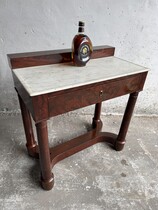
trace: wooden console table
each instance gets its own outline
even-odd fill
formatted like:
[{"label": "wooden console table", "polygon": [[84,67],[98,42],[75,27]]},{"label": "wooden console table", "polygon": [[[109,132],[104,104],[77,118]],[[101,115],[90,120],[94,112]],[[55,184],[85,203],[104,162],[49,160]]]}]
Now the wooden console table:
[{"label": "wooden console table", "polygon": [[[144,84],[148,70],[147,68],[134,64],[118,58],[114,57],[114,48],[107,46],[102,46],[98,47],[95,47],[92,56],[92,58],[85,67],[76,67],[71,64],[71,50],[66,50],[50,51],[29,53],[15,54],[8,55],[13,75],[16,90],[18,94],[21,110],[27,143],[26,145],[30,156],[39,157],[40,161],[41,179],[42,187],[46,190],[52,189],[54,182],[54,177],[51,171],[53,166],[59,161],[94,144],[98,142],[104,141],[112,145],[118,151],[123,149],[125,143],[125,139],[129,124],[139,91],[143,89]],[[85,134],[53,148],[49,148],[47,125],[47,120],[51,117],[73,110],[83,107],[88,106],[96,103],[92,126],[92,130]],[[129,93],[129,98],[120,129],[118,135],[107,132],[101,132],[102,124],[100,117],[102,101],[109,100]],[[38,144],[36,143],[33,132],[31,120],[31,115],[36,125]]]}]

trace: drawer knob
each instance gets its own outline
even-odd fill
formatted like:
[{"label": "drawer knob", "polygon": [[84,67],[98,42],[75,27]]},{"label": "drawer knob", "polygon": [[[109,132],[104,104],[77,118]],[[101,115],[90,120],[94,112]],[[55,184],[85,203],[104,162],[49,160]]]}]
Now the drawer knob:
[{"label": "drawer knob", "polygon": [[101,90],[99,94],[100,97],[104,96],[103,95],[103,90]]}]

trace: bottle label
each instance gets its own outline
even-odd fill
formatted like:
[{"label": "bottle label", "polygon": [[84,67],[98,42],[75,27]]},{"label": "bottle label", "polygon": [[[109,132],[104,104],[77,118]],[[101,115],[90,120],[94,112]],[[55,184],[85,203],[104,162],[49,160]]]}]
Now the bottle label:
[{"label": "bottle label", "polygon": [[82,44],[79,51],[80,53],[79,52],[80,56],[80,59],[85,62],[85,61],[89,60],[90,56],[90,48],[87,44],[83,44],[83,46]]}]

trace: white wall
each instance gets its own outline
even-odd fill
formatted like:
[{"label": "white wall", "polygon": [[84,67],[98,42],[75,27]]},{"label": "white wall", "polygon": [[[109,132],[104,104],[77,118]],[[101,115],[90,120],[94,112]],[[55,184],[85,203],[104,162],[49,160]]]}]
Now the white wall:
[{"label": "white wall", "polygon": [[[13,86],[12,78],[7,59],[6,54],[10,53],[57,49],[64,48],[70,48],[72,39],[77,31],[77,24],[80,19],[86,22],[86,32],[90,37],[94,45],[110,45],[116,47],[116,56],[136,63],[142,65],[149,67],[152,71],[148,75],[144,90],[140,95],[137,105],[137,113],[146,114],[158,114],[158,69],[157,71],[158,63],[158,0],[79,0],[31,0],[27,1],[19,0],[10,1],[4,0],[0,0],[0,111],[11,110],[16,110],[19,108],[16,95]],[[103,111],[110,113],[117,112],[122,112],[125,104],[126,97],[123,97],[121,101],[117,99],[104,103]]]}]

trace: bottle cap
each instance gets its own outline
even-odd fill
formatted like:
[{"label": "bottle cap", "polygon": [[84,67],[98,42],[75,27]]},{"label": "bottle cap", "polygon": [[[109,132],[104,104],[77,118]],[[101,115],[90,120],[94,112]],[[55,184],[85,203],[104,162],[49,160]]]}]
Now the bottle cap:
[{"label": "bottle cap", "polygon": [[79,21],[79,24],[78,25],[82,27],[86,26],[84,25],[86,24],[82,21]]}]

